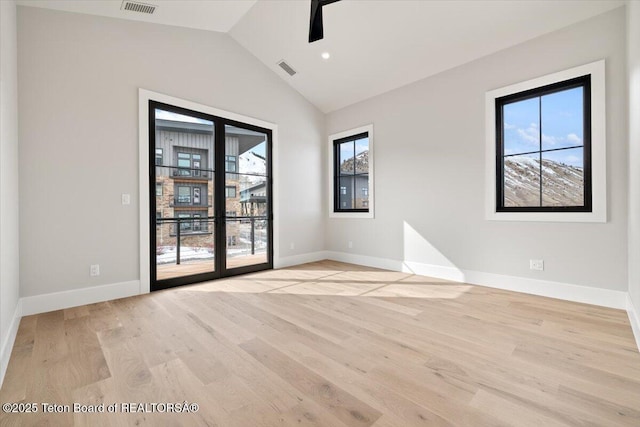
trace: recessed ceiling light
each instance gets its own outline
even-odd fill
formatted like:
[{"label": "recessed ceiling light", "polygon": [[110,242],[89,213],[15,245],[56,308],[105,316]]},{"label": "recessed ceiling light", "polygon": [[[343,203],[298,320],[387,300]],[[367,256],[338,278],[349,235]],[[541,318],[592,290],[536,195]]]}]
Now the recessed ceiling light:
[{"label": "recessed ceiling light", "polygon": [[326,60],[330,58],[330,54],[327,52],[323,52],[321,55],[322,58]]}]

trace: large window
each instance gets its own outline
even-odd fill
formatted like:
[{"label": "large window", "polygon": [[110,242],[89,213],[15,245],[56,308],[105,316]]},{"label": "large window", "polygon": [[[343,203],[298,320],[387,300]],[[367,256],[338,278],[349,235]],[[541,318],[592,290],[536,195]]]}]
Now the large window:
[{"label": "large window", "polygon": [[589,64],[487,92],[486,97],[487,155],[487,190],[486,195],[487,219],[497,220],[526,221],[606,222],[606,153],[604,60]]},{"label": "large window", "polygon": [[332,191],[331,209],[330,216],[336,216],[342,215],[357,217],[372,217],[370,198],[372,185],[372,149],[371,145],[372,133],[372,126],[366,127],[330,136],[332,179],[331,185]]},{"label": "large window", "polygon": [[[205,218],[206,220],[206,212],[181,212],[177,214],[180,225],[180,230],[181,234],[200,233],[204,233],[208,232],[208,225],[207,221],[202,219]],[[172,231],[172,236],[176,232]]]},{"label": "large window", "polygon": [[228,172],[236,172],[237,170],[237,157],[233,155],[226,155],[225,158],[225,171]]},{"label": "large window", "polygon": [[178,152],[177,155],[177,164],[178,168],[175,173],[180,176],[193,176],[195,177],[206,176],[206,172],[203,171],[202,154],[198,153]]},{"label": "large window", "polygon": [[179,186],[177,187],[178,191],[178,194],[176,202],[178,204],[191,204],[192,197],[191,199],[192,188],[189,186]]},{"label": "large window", "polygon": [[177,166],[179,167],[178,171],[181,176],[191,176],[191,156],[189,153],[185,153],[179,152],[178,155]]},{"label": "large window", "polygon": [[207,197],[206,195],[207,187],[203,185],[181,184],[176,186],[176,197],[174,201],[175,205],[186,205],[203,206],[207,204]]},{"label": "large window", "polygon": [[497,136],[497,212],[517,211],[591,211],[591,155],[590,74],[576,78],[510,95],[496,99]]}]

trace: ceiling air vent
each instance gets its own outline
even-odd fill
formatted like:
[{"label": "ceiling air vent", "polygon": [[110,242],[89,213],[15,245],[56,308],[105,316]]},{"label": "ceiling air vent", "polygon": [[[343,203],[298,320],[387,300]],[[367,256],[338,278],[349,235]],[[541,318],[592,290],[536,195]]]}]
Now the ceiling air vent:
[{"label": "ceiling air vent", "polygon": [[142,13],[149,14],[153,14],[157,7],[158,6],[128,0],[124,0],[122,4],[121,9],[123,10]]},{"label": "ceiling air vent", "polygon": [[289,65],[283,60],[281,60],[277,65],[279,66],[286,72],[291,76],[294,76],[297,72]]}]

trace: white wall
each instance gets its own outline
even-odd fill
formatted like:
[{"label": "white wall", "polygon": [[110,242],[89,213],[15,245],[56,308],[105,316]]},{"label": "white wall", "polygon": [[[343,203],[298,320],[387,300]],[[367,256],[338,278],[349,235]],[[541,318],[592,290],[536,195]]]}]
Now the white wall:
[{"label": "white wall", "polygon": [[[640,317],[640,2],[630,1],[627,6],[627,45],[629,89],[629,110],[628,114],[629,134],[629,243],[629,293],[636,312]],[[637,340],[640,344],[640,334]]]},{"label": "white wall", "polygon": [[[481,272],[581,285],[627,292],[627,176],[625,10],[620,8],[613,11],[338,111],[327,115],[327,134],[373,122],[376,145],[376,218],[372,220],[328,219],[328,249],[332,251]],[[498,222],[484,220],[484,117],[484,96],[487,91],[597,60],[606,58],[607,148],[609,211],[607,224]],[[530,258],[545,259],[545,272],[529,271]],[[353,250],[347,247],[347,241],[353,241]]]},{"label": "white wall", "polygon": [[[18,11],[20,88],[19,95],[20,121],[21,295],[30,296],[139,279],[138,208],[138,87],[278,124],[279,144],[279,190],[281,257],[323,250],[324,227],[322,188],[322,165],[318,160],[324,147],[324,116],[314,107],[227,35],[203,31],[32,8],[20,7]],[[89,278],[89,264],[101,265],[101,277]],[[120,193],[131,193],[132,206],[121,206]],[[289,250],[289,242],[295,242],[295,250]]]},{"label": "white wall", "polygon": [[18,250],[19,246],[18,231],[19,222],[18,217],[18,151],[17,56],[16,25],[16,6],[14,1],[0,1],[0,8],[0,385],[8,362],[17,326],[16,316],[19,305],[19,271]]}]

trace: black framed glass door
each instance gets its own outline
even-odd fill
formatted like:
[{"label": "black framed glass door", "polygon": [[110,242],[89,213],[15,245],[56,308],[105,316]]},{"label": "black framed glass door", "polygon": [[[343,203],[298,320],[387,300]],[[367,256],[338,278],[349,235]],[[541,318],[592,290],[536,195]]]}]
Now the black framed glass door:
[{"label": "black framed glass door", "polygon": [[270,201],[268,196],[271,192],[267,163],[269,138],[265,132],[244,126],[225,125],[225,223],[226,240],[225,269],[239,271],[259,265],[268,263],[271,224],[269,219]]},{"label": "black framed glass door", "polygon": [[271,184],[271,130],[265,129],[178,107],[151,101],[149,107],[150,162],[149,166],[150,200],[151,289],[155,290],[271,268],[273,264]]}]

